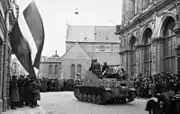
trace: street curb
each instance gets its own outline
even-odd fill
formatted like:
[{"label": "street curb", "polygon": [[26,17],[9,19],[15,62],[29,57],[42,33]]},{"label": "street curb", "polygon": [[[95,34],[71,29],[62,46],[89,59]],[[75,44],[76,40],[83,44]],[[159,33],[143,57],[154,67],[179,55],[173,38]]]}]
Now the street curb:
[{"label": "street curb", "polygon": [[34,109],[35,108],[28,108],[24,107],[26,108],[21,108],[14,110],[9,110],[5,112],[0,113],[3,114],[46,114],[46,113],[43,107],[41,106],[38,107]]}]

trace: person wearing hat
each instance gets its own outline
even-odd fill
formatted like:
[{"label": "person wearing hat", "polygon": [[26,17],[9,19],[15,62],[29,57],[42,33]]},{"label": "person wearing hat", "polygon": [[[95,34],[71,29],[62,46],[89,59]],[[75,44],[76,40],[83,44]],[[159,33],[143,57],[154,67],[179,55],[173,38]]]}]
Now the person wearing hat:
[{"label": "person wearing hat", "polygon": [[93,63],[94,63],[94,59],[91,60],[91,65],[89,69],[89,71],[92,71]]},{"label": "person wearing hat", "polygon": [[92,71],[95,75],[96,73],[96,76],[100,77],[101,68],[100,63],[96,60],[98,59],[94,59],[94,61],[92,65]]},{"label": "person wearing hat", "polygon": [[19,96],[18,85],[17,76],[13,75],[12,78],[12,80],[10,80],[10,85],[9,90],[10,88],[10,95],[11,105],[11,109],[17,109],[15,107],[17,102],[19,102]]},{"label": "person wearing hat", "polygon": [[104,64],[102,68],[102,75],[104,75],[109,68],[109,65],[108,67],[107,62],[104,62]]}]

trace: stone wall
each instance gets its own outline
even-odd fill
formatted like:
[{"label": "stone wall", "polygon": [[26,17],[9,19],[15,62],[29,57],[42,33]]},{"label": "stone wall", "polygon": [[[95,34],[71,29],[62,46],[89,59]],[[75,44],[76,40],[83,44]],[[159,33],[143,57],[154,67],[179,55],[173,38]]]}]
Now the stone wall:
[{"label": "stone wall", "polygon": [[[61,66],[61,62],[41,62],[40,65],[40,78],[44,77],[45,78],[60,78],[61,76],[61,71],[62,67]],[[53,72],[50,73],[49,69],[50,71],[49,66],[52,65],[52,69],[50,70]],[[55,73],[55,67],[57,64],[57,69],[56,72],[58,73]]]},{"label": "stone wall", "polygon": [[[12,7],[10,1],[11,0],[1,0],[0,3],[0,35],[0,114],[2,111],[6,111],[9,107],[9,82],[11,77],[10,76],[10,63],[11,53],[11,49],[10,45],[8,45],[9,39],[8,35],[6,33],[6,25],[4,21],[6,21],[6,12],[8,12],[9,8]],[[8,20],[11,25],[13,23],[11,22],[15,19],[14,12],[10,12],[9,15],[10,19]],[[6,39],[8,40],[5,40]]]},{"label": "stone wall", "polygon": [[[121,38],[121,43],[122,47],[120,51],[121,59],[122,62],[124,67],[128,70],[129,74],[131,74],[131,69],[132,71],[131,65],[132,65],[131,61],[132,51],[130,47],[132,37],[135,37],[136,41],[135,44],[136,48],[135,53],[136,51],[136,74],[141,73],[145,73],[144,58],[145,51],[144,50],[144,36],[143,36],[146,30],[149,29],[152,31],[150,47],[151,49],[151,54],[152,58],[151,65],[151,74],[164,71],[163,68],[163,59],[162,61],[163,55],[163,41],[161,37],[162,37],[163,24],[168,17],[171,17],[177,24],[178,20],[176,18],[176,13],[177,15],[178,11],[176,11],[175,0],[171,1],[172,0],[166,0],[162,1],[156,0],[143,0],[143,5],[141,0],[137,0],[139,2],[137,6],[141,8],[138,9],[143,9],[138,13],[128,20],[124,20],[123,26],[119,32],[119,34]],[[178,45],[178,40],[176,34],[174,33],[175,35],[173,39],[173,42],[177,42],[175,45],[176,46]],[[149,2],[150,3],[145,3],[145,2]],[[149,6],[145,5],[149,4]],[[126,12],[125,10],[124,13]],[[128,23],[125,22],[127,21]]]}]

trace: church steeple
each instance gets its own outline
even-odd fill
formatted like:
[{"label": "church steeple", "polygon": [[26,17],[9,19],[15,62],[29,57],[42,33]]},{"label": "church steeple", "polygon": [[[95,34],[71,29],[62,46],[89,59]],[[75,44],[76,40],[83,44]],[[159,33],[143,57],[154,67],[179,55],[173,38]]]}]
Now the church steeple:
[{"label": "church steeple", "polygon": [[57,50],[55,50],[55,53],[53,57],[59,57],[58,53],[57,55]]}]

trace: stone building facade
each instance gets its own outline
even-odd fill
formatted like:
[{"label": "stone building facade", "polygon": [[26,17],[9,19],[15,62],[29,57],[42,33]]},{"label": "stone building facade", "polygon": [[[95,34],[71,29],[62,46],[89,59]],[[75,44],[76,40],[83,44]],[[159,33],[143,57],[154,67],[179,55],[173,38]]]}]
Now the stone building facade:
[{"label": "stone building facade", "polygon": [[[8,109],[9,97],[9,90],[10,72],[10,68],[11,52],[11,48],[9,40],[10,37],[9,37],[8,33],[11,29],[16,16],[16,9],[14,3],[13,5],[13,0],[1,0],[0,3],[0,113]],[[10,7],[12,10],[13,8],[12,12],[9,12]]]},{"label": "stone building facade", "polygon": [[61,76],[61,57],[57,54],[57,50],[56,52],[53,56],[49,57],[42,57],[40,64],[40,68],[39,73],[40,78],[44,77],[45,78],[60,78]]},{"label": "stone building facade", "polygon": [[171,72],[178,73],[179,64],[178,59],[177,51],[179,46],[178,46],[180,42],[179,38],[180,8],[180,0],[123,0],[122,24],[117,26],[116,34],[120,36],[120,46],[121,44],[120,53],[121,59],[123,66],[127,69],[129,74],[135,75],[139,73],[146,73],[153,74],[161,72]]},{"label": "stone building facade", "polygon": [[[83,76],[85,73],[85,71],[89,69],[91,63],[91,59],[95,58],[99,61],[101,65],[106,61],[108,65],[114,66],[112,65],[120,65],[119,54],[118,54],[120,50],[119,43],[119,37],[114,34],[116,30],[116,26],[103,26],[75,25],[68,25],[66,41],[66,52],[62,57],[62,69],[64,74],[64,78],[78,79],[76,78],[78,78],[76,74],[77,73],[81,73]],[[83,78],[83,77],[84,76],[80,77]]]}]

